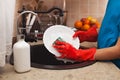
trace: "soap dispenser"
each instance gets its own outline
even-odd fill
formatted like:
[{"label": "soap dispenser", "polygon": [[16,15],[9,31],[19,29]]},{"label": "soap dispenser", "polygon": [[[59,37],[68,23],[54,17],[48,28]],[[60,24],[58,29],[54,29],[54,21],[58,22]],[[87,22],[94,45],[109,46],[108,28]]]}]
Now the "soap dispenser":
[{"label": "soap dispenser", "polygon": [[13,57],[14,61],[14,67],[15,71],[20,73],[30,71],[31,66],[30,59],[30,46],[26,41],[25,43],[24,36],[23,34],[20,34],[18,37],[19,40],[13,45],[13,53],[14,59]]}]

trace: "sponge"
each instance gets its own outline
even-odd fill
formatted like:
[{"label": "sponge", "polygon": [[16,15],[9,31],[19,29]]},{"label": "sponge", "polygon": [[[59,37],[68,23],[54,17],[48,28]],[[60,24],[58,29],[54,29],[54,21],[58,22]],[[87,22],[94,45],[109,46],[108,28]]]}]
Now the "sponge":
[{"label": "sponge", "polygon": [[58,37],[53,43],[54,46],[56,43],[56,41],[65,41],[60,37]]}]

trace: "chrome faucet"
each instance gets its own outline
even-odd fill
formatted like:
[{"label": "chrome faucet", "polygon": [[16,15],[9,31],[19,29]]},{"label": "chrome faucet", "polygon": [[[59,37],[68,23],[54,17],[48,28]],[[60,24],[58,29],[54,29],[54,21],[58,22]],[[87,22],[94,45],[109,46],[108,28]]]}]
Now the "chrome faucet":
[{"label": "chrome faucet", "polygon": [[59,16],[61,16],[62,18],[63,14],[63,10],[57,7],[54,7],[52,8],[47,11],[33,11],[36,13],[41,13],[46,14],[50,13],[55,10],[58,10],[59,12]]}]

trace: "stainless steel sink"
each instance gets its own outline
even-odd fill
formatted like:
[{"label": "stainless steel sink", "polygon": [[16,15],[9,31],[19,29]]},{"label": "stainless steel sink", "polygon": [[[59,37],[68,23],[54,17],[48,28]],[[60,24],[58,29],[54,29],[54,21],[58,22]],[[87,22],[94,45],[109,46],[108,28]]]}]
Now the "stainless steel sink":
[{"label": "stainless steel sink", "polygon": [[[96,62],[95,61],[91,61],[79,62],[73,62],[75,63],[70,62],[64,63],[64,61],[58,60],[57,60],[55,56],[48,51],[44,46],[43,44],[41,44],[37,45],[31,46],[31,66],[37,68],[52,69],[57,70],[72,69],[84,67],[92,64]],[[13,66],[14,62],[13,64],[13,57],[15,56],[11,55],[10,62]]]}]

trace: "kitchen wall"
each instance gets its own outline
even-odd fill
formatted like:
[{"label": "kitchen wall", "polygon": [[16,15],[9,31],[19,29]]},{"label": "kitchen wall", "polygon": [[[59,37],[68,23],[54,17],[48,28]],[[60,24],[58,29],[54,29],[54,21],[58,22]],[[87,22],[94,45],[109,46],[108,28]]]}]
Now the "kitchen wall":
[{"label": "kitchen wall", "polygon": [[[108,0],[66,0],[66,9],[68,13],[67,14],[67,25],[71,27],[74,26],[74,22],[77,20],[79,20],[84,17],[91,16],[98,19],[99,22],[101,23],[102,20],[104,15],[107,3]],[[49,9],[50,8],[54,6],[58,6],[57,7],[63,8],[63,1],[65,0],[43,0],[48,7],[49,5]]]},{"label": "kitchen wall", "polygon": [[[105,12],[107,1],[109,0],[66,0],[66,4],[67,16],[67,25],[71,27],[75,26],[74,25],[74,22],[77,20],[79,20],[84,17],[91,16],[92,16],[98,19],[100,23],[102,20]],[[39,0],[16,0],[17,4],[16,2],[16,7],[15,18],[18,14],[17,11],[22,8],[22,5],[28,5],[32,7],[33,10],[35,6],[36,8],[36,5]],[[59,7],[63,9],[63,1],[65,0],[41,0],[39,1],[44,1],[44,4],[46,7],[48,9],[54,6],[55,6]],[[15,31],[14,34],[16,34]]]},{"label": "kitchen wall", "polygon": [[21,10],[21,6],[23,2],[22,0],[16,0],[15,11],[14,16],[15,16],[14,20],[14,24],[13,35],[13,41],[12,39],[13,42],[12,43],[16,42],[17,29],[17,24],[16,20],[17,20],[18,13],[17,13],[20,8]]},{"label": "kitchen wall", "polygon": [[[84,17],[91,16],[97,18],[100,23],[101,23],[102,20],[104,15],[107,3],[108,0],[66,0],[66,10],[68,11],[67,16],[67,25],[70,26],[74,26],[74,22],[77,20],[79,20]],[[45,1],[45,5],[46,3],[48,7],[49,5],[49,8],[53,6],[57,6],[58,7],[63,8],[63,1],[65,0],[42,0]]]},{"label": "kitchen wall", "polygon": [[98,19],[100,23],[102,20],[105,12],[107,1],[109,0],[66,0],[67,2],[67,8],[68,14],[67,25],[69,26],[73,26],[74,22],[77,20],[81,19],[83,17],[92,16]]}]

